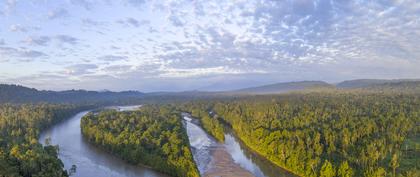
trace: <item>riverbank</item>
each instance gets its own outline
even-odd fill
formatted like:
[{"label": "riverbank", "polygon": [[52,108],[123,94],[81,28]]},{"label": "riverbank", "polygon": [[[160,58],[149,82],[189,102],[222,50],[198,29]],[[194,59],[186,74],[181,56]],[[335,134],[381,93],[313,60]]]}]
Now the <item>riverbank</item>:
[{"label": "riverbank", "polygon": [[226,150],[224,146],[219,146],[215,148],[213,148],[211,154],[212,154],[211,167],[203,176],[204,177],[254,177],[254,175],[250,172],[241,167],[237,164],[234,161],[231,157],[231,156]]},{"label": "riverbank", "polygon": [[194,150],[193,153],[194,159],[200,171],[201,176],[206,177],[217,177],[221,176],[242,177],[253,177],[254,175],[250,172],[243,168],[237,163],[235,161],[232,156],[228,151],[225,145],[218,142],[212,137],[199,125],[197,120],[193,118],[188,114],[184,113],[183,117],[185,121],[185,125],[191,146]]},{"label": "riverbank", "polygon": [[225,127],[229,135],[235,138],[236,141],[242,149],[247,157],[251,159],[254,163],[259,164],[258,166],[262,168],[260,169],[263,174],[263,176],[270,177],[295,177],[300,176],[294,173],[290,170],[281,166],[274,162],[268,159],[263,155],[246,144],[236,133],[233,129],[229,127]]},{"label": "riverbank", "polygon": [[168,177],[168,176],[151,169],[144,167],[127,163],[113,155],[106,152],[91,145],[85,140],[81,134],[80,125],[80,120],[87,112],[83,111],[67,119],[58,123],[42,132],[39,139],[39,142],[44,144],[45,139],[49,138],[52,145],[58,145],[60,149],[59,153],[59,157],[62,161],[66,169],[70,169],[72,165],[76,165],[76,173],[71,176],[77,177],[89,177],[93,176],[110,177]]}]

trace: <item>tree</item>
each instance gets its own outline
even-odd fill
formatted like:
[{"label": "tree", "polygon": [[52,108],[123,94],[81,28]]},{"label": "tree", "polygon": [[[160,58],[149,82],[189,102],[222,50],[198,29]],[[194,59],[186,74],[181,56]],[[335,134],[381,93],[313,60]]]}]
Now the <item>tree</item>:
[{"label": "tree", "polygon": [[325,160],[321,168],[320,175],[320,177],[334,177],[335,175],[335,169],[334,169],[332,164],[327,160]]},{"label": "tree", "polygon": [[376,169],[372,169],[370,168],[365,172],[364,176],[367,177],[384,177],[386,176],[386,172],[384,168],[380,167]]},{"label": "tree", "polygon": [[351,167],[349,165],[347,161],[345,161],[341,163],[338,170],[338,176],[343,177],[352,177],[353,175],[353,171]]},{"label": "tree", "polygon": [[390,165],[390,166],[393,170],[393,176],[395,177],[396,175],[396,168],[400,167],[399,166],[399,162],[397,153],[394,153],[391,158]]},{"label": "tree", "polygon": [[40,131],[49,126],[59,121],[69,117],[79,111],[88,108],[83,106],[67,105],[41,104],[34,105],[0,105],[0,176],[44,176],[67,177],[68,175],[64,168],[63,164],[58,157],[58,146],[53,146],[49,145],[49,140],[46,141],[47,144],[43,146],[37,141]]}]

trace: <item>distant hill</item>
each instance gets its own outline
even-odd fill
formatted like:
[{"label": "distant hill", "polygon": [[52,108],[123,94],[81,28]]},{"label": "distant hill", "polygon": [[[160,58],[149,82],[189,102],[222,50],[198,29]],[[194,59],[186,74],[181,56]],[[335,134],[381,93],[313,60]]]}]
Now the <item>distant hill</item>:
[{"label": "distant hill", "polygon": [[267,84],[266,82],[250,79],[245,79],[241,80],[225,80],[219,81],[215,83],[194,89],[197,90],[207,92],[219,92],[235,90],[263,85]]},{"label": "distant hill", "polygon": [[9,103],[38,103],[42,102],[55,103],[86,103],[90,104],[94,103],[107,104],[137,104],[144,101],[149,102],[182,101],[194,99],[232,96],[246,94],[276,94],[289,92],[293,91],[312,90],[320,89],[324,91],[330,89],[335,89],[356,90],[380,92],[384,91],[416,93],[420,93],[420,80],[410,79],[388,80],[364,79],[344,81],[335,85],[335,86],[322,81],[309,81],[291,82],[279,83],[228,91],[220,91],[216,92],[204,91],[198,91],[168,92],[160,92],[144,93],[136,91],[132,91],[114,92],[106,90],[98,91],[74,90],[60,91],[55,91],[39,90],[18,85],[0,84],[0,104]]},{"label": "distant hill", "polygon": [[389,82],[380,84],[374,84],[362,89],[366,90],[375,91],[383,91],[400,92],[411,93],[415,92],[416,93],[420,93],[420,81],[397,81],[393,82]]},{"label": "distant hill", "polygon": [[308,89],[313,88],[327,88],[334,87],[334,86],[322,81],[301,81],[297,82],[289,82],[266,85],[255,87],[247,88],[236,90],[231,91],[231,93],[237,93],[256,94],[266,94],[283,93],[292,91],[296,91]]},{"label": "distant hill", "polygon": [[109,102],[125,102],[131,99],[143,98],[145,94],[140,92],[134,91],[115,92],[107,91],[103,91],[99,92],[95,91],[77,90],[59,91],[51,91],[39,90],[18,85],[14,85],[0,84],[0,103],[37,103],[41,102],[58,103],[86,103]]},{"label": "distant hill", "polygon": [[410,82],[415,81],[420,81],[420,80],[412,79],[395,79],[391,80],[379,79],[358,79],[354,80],[349,80],[341,82],[337,84],[336,85],[337,88],[346,89],[362,88],[366,88],[374,85],[378,85],[388,83]]}]

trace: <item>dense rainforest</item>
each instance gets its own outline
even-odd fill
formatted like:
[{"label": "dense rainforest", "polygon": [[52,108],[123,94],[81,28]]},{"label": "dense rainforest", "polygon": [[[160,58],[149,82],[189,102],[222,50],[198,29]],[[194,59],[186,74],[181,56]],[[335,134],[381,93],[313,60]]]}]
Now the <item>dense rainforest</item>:
[{"label": "dense rainforest", "polygon": [[[15,86],[0,86],[0,98],[6,97],[11,99],[0,101],[19,103],[29,101],[38,103],[17,105],[5,104],[0,105],[0,176],[43,176],[52,177],[69,176],[71,172],[63,169],[63,164],[58,158],[58,147],[49,145],[43,146],[37,141],[40,131],[82,110],[92,108],[92,106],[79,106],[68,104],[51,104],[56,101],[73,102],[67,98],[76,95],[92,94],[99,96],[89,102],[99,106],[111,104],[139,102],[148,105],[137,111],[120,112],[109,110],[91,113],[82,119],[82,133],[90,142],[131,163],[148,166],[173,176],[200,176],[194,163],[187,136],[182,123],[181,112],[188,112],[200,121],[200,126],[219,141],[224,141],[225,128],[232,129],[236,136],[251,149],[275,164],[301,176],[405,176],[409,177],[420,176],[420,82],[394,82],[379,85],[372,84],[363,88],[351,89],[336,89],[332,88],[308,90],[293,93],[272,95],[222,94],[199,96],[188,93],[169,95],[165,93],[157,93],[142,97],[133,92],[114,93],[88,92],[83,91],[57,92],[30,90],[18,86],[15,91],[25,93],[22,97],[12,97],[8,92],[14,92]],[[105,98],[107,94],[117,94],[112,99]],[[53,98],[60,93],[67,96]],[[50,104],[37,102],[47,100]],[[80,100],[90,100],[88,96]],[[51,96],[44,99],[45,94]],[[76,102],[81,103],[78,97]]]},{"label": "dense rainforest", "polygon": [[8,176],[39,177],[61,177],[68,176],[70,173],[63,169],[63,164],[59,158],[58,160],[58,147],[49,145],[43,147],[37,140],[41,130],[42,130],[53,124],[78,112],[83,109],[87,109],[87,107],[70,105],[59,105],[45,104],[31,105],[0,105],[0,176]]},{"label": "dense rainforest", "polygon": [[[209,116],[216,122],[231,126],[239,138],[248,146],[272,162],[300,176],[420,176],[420,95],[408,93],[382,93],[351,91],[338,91],[334,92],[321,92],[260,96],[253,96],[190,102],[179,107],[201,117]],[[212,135],[221,134],[212,129]]]},{"label": "dense rainforest", "polygon": [[118,112],[114,110],[107,110],[96,113],[90,113],[82,118],[81,122],[82,134],[91,142],[117,156],[133,164],[140,165],[145,165],[172,176],[183,177],[199,177],[199,172],[194,162],[187,135],[182,123],[181,115],[172,106],[156,106],[151,105],[143,106],[139,111],[128,111]]}]

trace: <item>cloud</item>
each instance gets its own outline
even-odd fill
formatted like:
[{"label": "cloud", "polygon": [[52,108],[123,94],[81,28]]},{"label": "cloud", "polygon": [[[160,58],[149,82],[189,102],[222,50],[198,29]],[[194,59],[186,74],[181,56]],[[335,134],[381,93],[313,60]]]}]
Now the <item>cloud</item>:
[{"label": "cloud", "polygon": [[34,45],[45,46],[51,41],[51,38],[47,36],[31,36],[24,40],[24,42],[30,45]]},{"label": "cloud", "polygon": [[139,7],[143,5],[145,2],[145,0],[127,0],[129,4]]},{"label": "cloud", "polygon": [[70,0],[70,2],[74,5],[75,5],[85,8],[87,10],[91,10],[93,6],[93,3],[87,0]]},{"label": "cloud", "polygon": [[112,66],[108,66],[102,69],[105,72],[115,76],[119,74],[123,74],[129,72],[131,72],[133,67],[132,65],[110,65]]},{"label": "cloud", "polygon": [[68,75],[77,75],[75,76],[89,74],[93,73],[93,70],[98,68],[98,66],[94,64],[74,64],[76,65],[72,65],[65,67],[65,69],[64,73]]},{"label": "cloud", "polygon": [[117,20],[117,23],[129,26],[135,27],[139,27],[143,25],[147,25],[150,24],[150,21],[146,20],[139,21],[133,18],[129,17],[128,18]]},{"label": "cloud", "polygon": [[27,38],[22,41],[23,42],[30,45],[41,46],[45,46],[49,45],[52,41],[54,41],[60,44],[67,44],[74,45],[78,44],[79,40],[79,39],[76,38],[68,35],[57,35],[55,36],[31,36]]},{"label": "cloud", "polygon": [[68,17],[69,15],[68,11],[66,9],[60,8],[61,9],[56,9],[48,12],[48,16],[47,14],[48,19],[52,20],[55,19],[64,17]]},{"label": "cloud", "polygon": [[59,41],[61,43],[65,44],[76,45],[79,41],[80,40],[76,38],[68,35],[58,35],[54,37],[56,38],[55,39]]},{"label": "cloud", "polygon": [[20,51],[20,56],[22,57],[31,58],[35,58],[47,56],[45,53],[39,51],[29,50],[22,50],[24,51]]},{"label": "cloud", "polygon": [[[397,1],[331,1],[327,0],[267,1],[256,0],[242,1],[211,1],[197,0],[193,2],[187,0],[165,1],[145,1],[141,0],[107,1],[98,5],[96,0],[68,0],[73,4],[89,10],[75,13],[69,9],[80,11],[74,7],[55,6],[57,17],[60,9],[68,9],[71,14],[64,23],[48,22],[40,23],[40,30],[32,30],[31,26],[39,22],[20,20],[19,8],[6,24],[11,32],[30,32],[30,38],[22,37],[17,33],[2,37],[15,49],[9,51],[8,59],[24,58],[24,51],[30,51],[30,47],[60,58],[47,58],[52,62],[78,62],[88,59],[94,64],[106,64],[107,66],[88,70],[87,76],[70,75],[69,78],[100,80],[107,79],[116,83],[122,83],[114,79],[124,79],[128,82],[146,80],[151,86],[131,85],[141,88],[158,88],[165,85],[176,84],[173,80],[178,80],[180,85],[173,88],[183,88],[182,83],[212,85],[206,82],[220,82],[225,75],[240,80],[250,78],[267,82],[280,80],[309,79],[341,80],[354,77],[363,77],[418,76],[420,45],[420,2],[415,0]],[[58,50],[50,43],[70,44]],[[115,55],[107,55],[106,50],[119,50]],[[103,16],[103,10],[109,10],[112,16]],[[120,11],[130,12],[133,16],[129,17]],[[13,45],[28,45],[18,49]],[[114,65],[118,63],[130,63],[130,65]],[[15,41],[24,41],[25,43],[12,43]],[[32,17],[31,12],[25,16]],[[62,65],[57,68],[64,69]]]},{"label": "cloud", "polygon": [[[13,78],[8,79],[9,82],[19,84],[36,86],[37,87],[46,85],[45,83],[49,83],[48,85],[51,86],[68,85],[62,82],[67,82],[67,77],[63,75],[48,73],[50,72],[45,72],[47,73],[40,73],[27,76],[24,76]],[[49,90],[52,88],[44,88]]]},{"label": "cloud", "polygon": [[0,39],[0,46],[1,46],[6,44],[4,39]]},{"label": "cloud", "polygon": [[23,49],[18,49],[10,47],[0,47],[0,56],[6,58],[16,58],[17,60],[26,62],[28,61],[32,61],[32,59],[37,58],[43,57],[47,57],[48,55],[42,52],[33,50]]},{"label": "cloud", "polygon": [[106,23],[107,22],[97,21],[90,18],[83,18],[82,21],[83,24],[88,26],[92,26],[96,27],[105,25]]},{"label": "cloud", "polygon": [[124,61],[128,59],[128,57],[124,56],[110,55],[106,55],[104,56],[98,57],[99,60],[106,61],[122,61],[122,60]]},{"label": "cloud", "polygon": [[9,29],[10,31],[15,32],[27,32],[27,29],[21,25],[19,24],[14,24],[10,26]]},{"label": "cloud", "polygon": [[192,68],[188,69],[180,68],[173,68],[161,67],[160,70],[162,73],[158,75],[158,77],[171,78],[177,78],[194,77],[205,76],[212,75],[231,74],[235,74],[256,73],[266,73],[263,71],[251,71],[253,72],[246,71],[242,71],[237,69],[233,69],[225,66],[217,66],[219,67],[198,68]]},{"label": "cloud", "polygon": [[18,1],[16,0],[5,0],[4,12],[1,13],[7,14],[11,13],[15,8],[17,4]]},{"label": "cloud", "polygon": [[174,26],[179,27],[183,26],[185,23],[183,19],[175,15],[172,15],[168,17],[168,19]]}]

